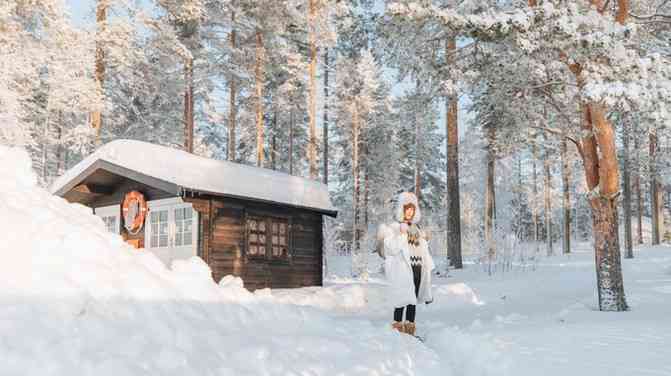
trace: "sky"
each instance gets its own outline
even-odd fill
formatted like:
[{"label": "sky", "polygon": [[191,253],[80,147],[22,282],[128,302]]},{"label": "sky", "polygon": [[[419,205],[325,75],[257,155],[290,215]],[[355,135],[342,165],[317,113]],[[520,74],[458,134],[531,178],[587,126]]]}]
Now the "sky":
[{"label": "sky", "polygon": [[69,11],[73,20],[77,25],[86,27],[85,26],[89,25],[91,20],[93,20],[94,10],[94,0],[65,0],[66,5],[69,7]]}]

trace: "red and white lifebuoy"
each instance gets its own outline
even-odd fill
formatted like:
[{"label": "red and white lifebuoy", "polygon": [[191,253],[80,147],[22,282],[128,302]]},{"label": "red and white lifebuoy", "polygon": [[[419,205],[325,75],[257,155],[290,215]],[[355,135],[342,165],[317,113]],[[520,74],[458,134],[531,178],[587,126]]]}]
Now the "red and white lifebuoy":
[{"label": "red and white lifebuoy", "polygon": [[126,194],[122,206],[122,213],[124,220],[124,227],[132,234],[136,234],[143,226],[148,210],[147,203],[143,194],[137,191],[131,191]]}]

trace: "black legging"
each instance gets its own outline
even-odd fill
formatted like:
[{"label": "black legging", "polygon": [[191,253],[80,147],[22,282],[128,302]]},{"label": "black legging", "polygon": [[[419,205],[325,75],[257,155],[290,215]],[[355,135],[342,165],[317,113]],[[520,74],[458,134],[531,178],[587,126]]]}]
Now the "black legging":
[{"label": "black legging", "polygon": [[[403,321],[403,313],[405,307],[406,313],[406,320],[410,322],[415,322],[416,310],[416,305],[411,304],[404,307],[395,308],[394,313],[394,321],[398,322]],[[415,294],[418,298],[418,293],[421,280],[421,265],[412,265],[413,275],[413,279],[415,290]]]}]

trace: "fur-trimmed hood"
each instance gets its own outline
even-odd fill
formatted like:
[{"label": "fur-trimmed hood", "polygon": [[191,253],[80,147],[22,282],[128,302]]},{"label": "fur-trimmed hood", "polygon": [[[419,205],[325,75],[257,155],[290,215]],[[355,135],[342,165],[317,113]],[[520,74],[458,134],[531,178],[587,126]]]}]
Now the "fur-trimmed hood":
[{"label": "fur-trimmed hood", "polygon": [[419,223],[421,219],[421,212],[418,201],[417,197],[414,193],[408,192],[403,192],[399,194],[399,195],[397,200],[394,219],[398,222],[404,222],[404,214],[403,207],[408,204],[413,204],[415,207],[415,213],[411,223],[415,224]]}]

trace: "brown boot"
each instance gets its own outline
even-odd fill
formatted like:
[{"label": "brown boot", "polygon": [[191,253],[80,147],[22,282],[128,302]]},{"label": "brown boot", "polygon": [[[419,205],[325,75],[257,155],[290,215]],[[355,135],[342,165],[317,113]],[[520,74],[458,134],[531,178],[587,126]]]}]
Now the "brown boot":
[{"label": "brown boot", "polygon": [[414,322],[412,322],[406,321],[404,324],[404,333],[408,334],[412,336],[415,336],[416,326]]},{"label": "brown boot", "polygon": [[392,324],[392,328],[395,330],[399,331],[400,333],[404,333],[404,325],[403,323],[398,321],[394,321]]}]

